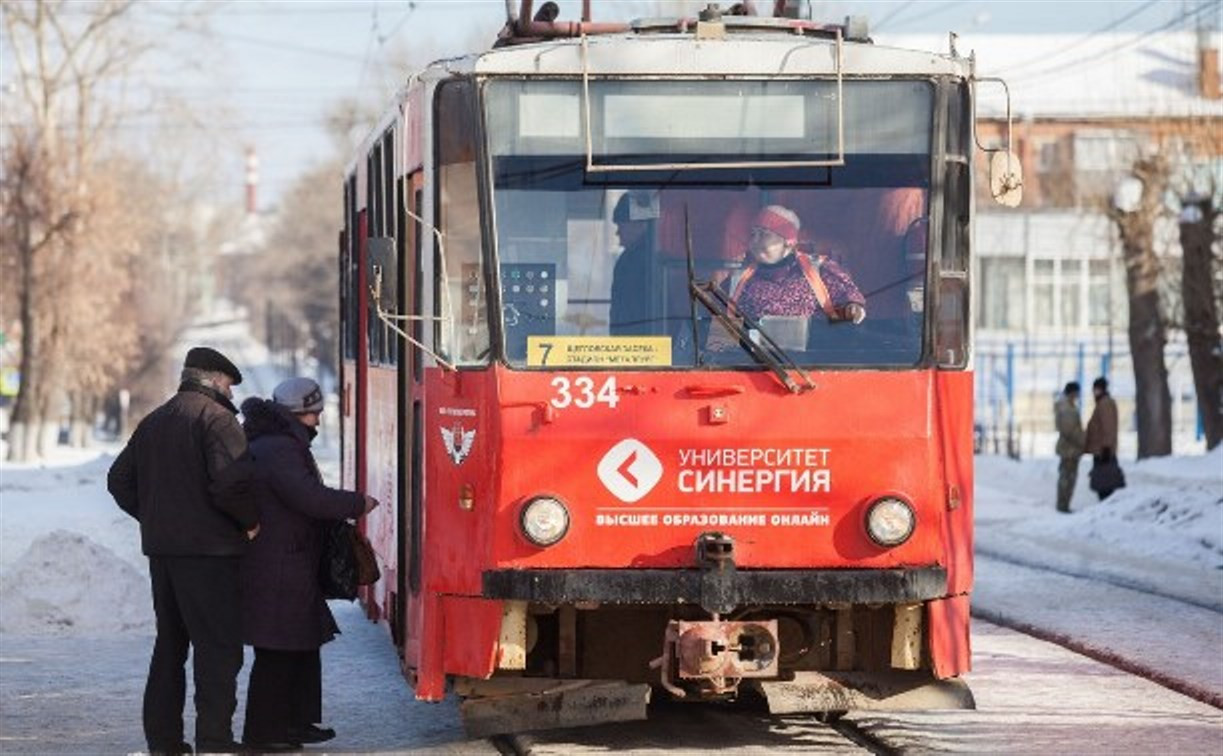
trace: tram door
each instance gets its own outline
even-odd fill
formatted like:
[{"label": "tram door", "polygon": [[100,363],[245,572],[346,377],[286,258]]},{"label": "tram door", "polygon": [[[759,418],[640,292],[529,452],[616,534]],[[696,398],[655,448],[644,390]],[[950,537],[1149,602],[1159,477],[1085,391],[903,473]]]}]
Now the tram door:
[{"label": "tram door", "polygon": [[[420,627],[421,589],[423,478],[423,422],[422,411],[424,367],[422,350],[405,339],[400,364],[397,416],[399,469],[397,513],[399,518],[396,587],[397,602],[393,627],[397,649],[402,649],[406,666],[416,668],[419,657],[419,642],[415,629]],[[415,343],[423,343],[422,302],[424,276],[422,246],[424,229],[422,225],[423,171],[418,168],[400,181],[401,198],[399,203],[401,247],[399,276],[401,313],[409,317],[401,323]]]}]

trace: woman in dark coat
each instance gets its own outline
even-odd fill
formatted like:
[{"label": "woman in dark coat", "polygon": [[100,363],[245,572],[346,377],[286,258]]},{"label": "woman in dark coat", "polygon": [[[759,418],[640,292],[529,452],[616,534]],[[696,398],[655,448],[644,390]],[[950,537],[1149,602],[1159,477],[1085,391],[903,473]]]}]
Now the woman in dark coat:
[{"label": "woman in dark coat", "polygon": [[261,531],[244,558],[242,569],[243,642],[254,647],[255,658],[250,677],[243,739],[246,744],[266,750],[293,750],[303,743],[322,742],[335,736],[334,730],[317,726],[321,719],[321,667],[319,649],[339,631],[323,597],[319,583],[323,527],[326,521],[360,517],[378,503],[372,497],[326,487],[310,450],[324,402],[318,384],[307,378],[294,378],[277,385],[271,401],[253,398],[242,403],[244,426],[260,484],[259,510]]}]

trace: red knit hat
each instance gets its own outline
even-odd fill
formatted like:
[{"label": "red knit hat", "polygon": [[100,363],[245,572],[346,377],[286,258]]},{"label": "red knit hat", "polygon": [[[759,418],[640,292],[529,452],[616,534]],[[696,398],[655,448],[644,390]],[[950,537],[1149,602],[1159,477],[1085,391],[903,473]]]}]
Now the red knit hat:
[{"label": "red knit hat", "polygon": [[753,226],[762,228],[777,234],[783,238],[787,244],[796,244],[798,240],[798,232],[801,226],[800,220],[794,212],[780,205],[769,205],[759,211],[753,221]]}]

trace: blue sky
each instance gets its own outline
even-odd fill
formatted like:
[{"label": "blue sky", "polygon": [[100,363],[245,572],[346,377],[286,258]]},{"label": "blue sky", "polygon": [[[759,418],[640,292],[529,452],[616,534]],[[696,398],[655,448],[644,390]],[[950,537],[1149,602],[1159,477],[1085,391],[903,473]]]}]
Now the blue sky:
[{"label": "blue sky", "polygon": [[[242,149],[247,143],[257,148],[261,162],[260,206],[272,206],[291,182],[310,162],[327,156],[332,148],[320,124],[321,115],[340,97],[360,93],[381,100],[401,76],[388,74],[388,62],[408,58],[418,63],[488,45],[504,20],[504,0],[400,0],[381,2],[310,0],[231,0],[212,12],[210,50],[191,50],[199,38],[166,36],[162,43],[189,59],[200,53],[209,63],[183,89],[194,102],[215,102],[226,109],[216,125],[224,134],[222,154],[215,156],[218,170],[234,176],[234,201],[240,201]],[[812,16],[837,21],[848,15],[869,15],[873,34],[925,32],[1056,33],[1126,32],[1156,29],[1203,5],[1203,0],[1025,0],[1021,2],[954,0],[859,0],[855,2],[811,2]],[[658,15],[658,7],[677,4],[637,0],[593,0],[595,19],[619,20]],[[579,0],[561,0],[562,18],[577,18]],[[1193,15],[1218,24],[1219,3],[1215,0],[1210,11]],[[687,2],[687,14],[693,15],[705,3]],[[759,8],[771,7],[771,0],[756,0]]]}]

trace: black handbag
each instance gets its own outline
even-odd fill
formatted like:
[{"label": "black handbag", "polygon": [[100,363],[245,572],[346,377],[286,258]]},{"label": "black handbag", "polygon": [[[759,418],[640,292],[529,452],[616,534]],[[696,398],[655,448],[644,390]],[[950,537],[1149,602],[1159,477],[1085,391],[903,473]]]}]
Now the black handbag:
[{"label": "black handbag", "polygon": [[339,520],[328,524],[324,529],[322,555],[319,578],[324,598],[351,600],[356,599],[358,586],[375,583],[381,577],[375,554],[367,539],[361,535],[354,524],[346,520]]},{"label": "black handbag", "polygon": [[1093,466],[1089,474],[1089,484],[1091,489],[1097,492],[1101,499],[1105,498],[1117,489],[1124,488],[1126,484],[1124,474],[1115,455],[1108,448],[1093,458]]}]

